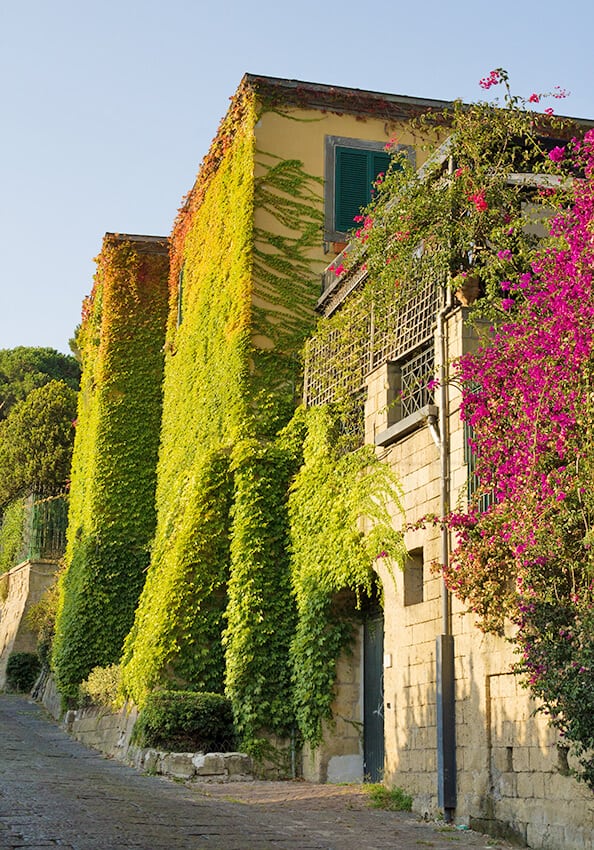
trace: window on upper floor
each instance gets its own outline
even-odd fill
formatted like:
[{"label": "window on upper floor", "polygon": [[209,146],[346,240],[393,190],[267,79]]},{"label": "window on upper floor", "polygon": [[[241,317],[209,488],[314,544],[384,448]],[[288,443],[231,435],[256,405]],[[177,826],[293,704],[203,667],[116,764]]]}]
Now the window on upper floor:
[{"label": "window on upper floor", "polygon": [[424,571],[423,567],[424,563],[423,549],[419,548],[409,552],[404,565],[404,597],[403,601],[405,606],[417,604],[424,600]]},{"label": "window on upper floor", "polygon": [[[325,241],[345,241],[348,233],[356,226],[355,216],[359,215],[362,208],[368,205],[372,198],[373,185],[380,174],[385,173],[391,161],[391,156],[385,149],[385,142],[375,142],[335,136],[326,136],[325,174]],[[408,146],[398,146],[405,149],[410,157],[414,156],[413,149]]]}]

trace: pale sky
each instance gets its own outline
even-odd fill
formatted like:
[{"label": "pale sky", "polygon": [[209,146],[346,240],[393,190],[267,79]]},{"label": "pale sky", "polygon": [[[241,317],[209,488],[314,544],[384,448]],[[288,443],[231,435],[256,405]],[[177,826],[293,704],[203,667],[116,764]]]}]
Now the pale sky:
[{"label": "pale sky", "polygon": [[495,3],[433,0],[424,3],[360,2],[322,3],[318,0],[221,0],[207,3],[203,0],[0,0],[0,81],[2,125],[0,141],[0,348],[28,345],[49,346],[68,353],[68,341],[79,321],[82,299],[91,289],[96,257],[105,231],[168,236],[175,216],[233,94],[245,72],[428,98],[473,100],[487,97],[477,82],[495,67],[508,69],[514,91],[525,96],[560,85],[572,93],[567,100],[550,102],[562,114],[594,119],[594,72],[591,59],[594,7],[590,0],[578,0],[561,7],[550,0],[499,0]]}]

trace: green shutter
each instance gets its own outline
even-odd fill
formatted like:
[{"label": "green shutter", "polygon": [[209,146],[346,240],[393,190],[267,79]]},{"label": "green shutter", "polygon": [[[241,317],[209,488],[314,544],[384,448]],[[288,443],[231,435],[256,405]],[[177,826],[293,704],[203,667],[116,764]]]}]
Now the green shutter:
[{"label": "green shutter", "polygon": [[354,217],[360,214],[362,208],[368,205],[371,199],[372,186],[378,175],[386,171],[390,163],[390,155],[382,151],[369,150],[343,147],[337,147],[335,151],[336,160],[335,171],[335,229],[339,232],[347,232],[355,227]]},{"label": "green shutter", "polygon": [[384,152],[379,151],[377,152],[372,152],[371,161],[372,170],[370,183],[373,184],[377,178],[379,174],[385,174],[390,164],[391,158],[389,154]]},{"label": "green shutter", "polygon": [[361,207],[365,205],[369,197],[368,152],[364,150],[336,147],[335,197],[335,227],[338,232],[346,232],[355,226],[354,217],[359,214]]}]

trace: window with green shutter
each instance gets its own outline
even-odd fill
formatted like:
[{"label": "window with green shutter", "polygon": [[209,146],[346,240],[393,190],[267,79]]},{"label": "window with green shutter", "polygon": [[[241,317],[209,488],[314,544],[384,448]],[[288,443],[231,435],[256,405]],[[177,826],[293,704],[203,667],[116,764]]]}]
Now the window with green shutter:
[{"label": "window with green shutter", "polygon": [[[347,235],[356,225],[354,219],[371,200],[373,185],[379,174],[386,172],[392,158],[385,150],[385,142],[378,142],[334,136],[326,136],[325,175],[325,216],[324,237],[327,242],[344,241]],[[398,149],[404,149],[414,165],[414,149],[410,146],[398,146]]]},{"label": "window with green shutter", "polygon": [[371,200],[373,185],[379,174],[385,173],[390,163],[390,155],[382,151],[368,150],[337,146],[335,150],[335,196],[334,219],[336,231],[345,232],[351,230],[355,225],[354,219]]}]

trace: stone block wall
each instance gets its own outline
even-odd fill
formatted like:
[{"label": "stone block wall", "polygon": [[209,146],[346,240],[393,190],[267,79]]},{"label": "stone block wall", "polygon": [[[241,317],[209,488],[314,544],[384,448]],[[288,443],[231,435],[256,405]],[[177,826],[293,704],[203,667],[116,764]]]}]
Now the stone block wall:
[{"label": "stone block wall", "polygon": [[306,744],[302,759],[302,773],[304,779],[314,782],[360,782],[363,778],[363,754],[362,731],[363,710],[362,699],[362,668],[361,657],[363,628],[359,627],[351,654],[344,653],[338,661],[333,710],[334,723],[326,726],[323,745],[313,750]]},{"label": "stone block wall", "polygon": [[[515,657],[508,640],[481,633],[462,603],[453,598],[451,623],[455,652],[457,794],[456,821],[494,833],[509,836],[540,850],[594,850],[594,800],[591,793],[569,775],[569,764],[555,732],[536,711],[537,706],[512,672]],[[377,565],[383,583],[385,628],[384,649],[391,661],[384,671],[385,703],[385,784],[402,787],[414,797],[415,811],[437,816],[436,639],[442,631],[442,581],[431,565],[441,559],[440,528],[429,523],[425,527],[407,531],[404,539],[418,569],[422,562],[423,594],[408,595],[406,569],[392,577],[380,560]],[[416,428],[388,445],[377,448],[378,454],[396,470],[403,488],[403,501],[408,525],[440,510],[440,456],[426,423],[420,420]],[[460,393],[455,387],[448,387],[449,484],[451,504],[465,504],[467,481],[463,427],[459,417]],[[391,425],[391,372],[388,364],[369,376],[366,412],[366,438],[368,442]],[[466,325],[464,309],[451,313],[447,325],[449,360],[477,344]],[[394,522],[402,526],[402,518],[395,513]]]},{"label": "stone block wall", "polygon": [[57,564],[49,561],[26,561],[10,570],[1,577],[1,581],[5,584],[6,596],[0,603],[0,690],[6,686],[6,666],[11,652],[35,652],[37,643],[36,636],[27,625],[26,614],[29,608],[39,600],[47,588],[54,582]]}]

